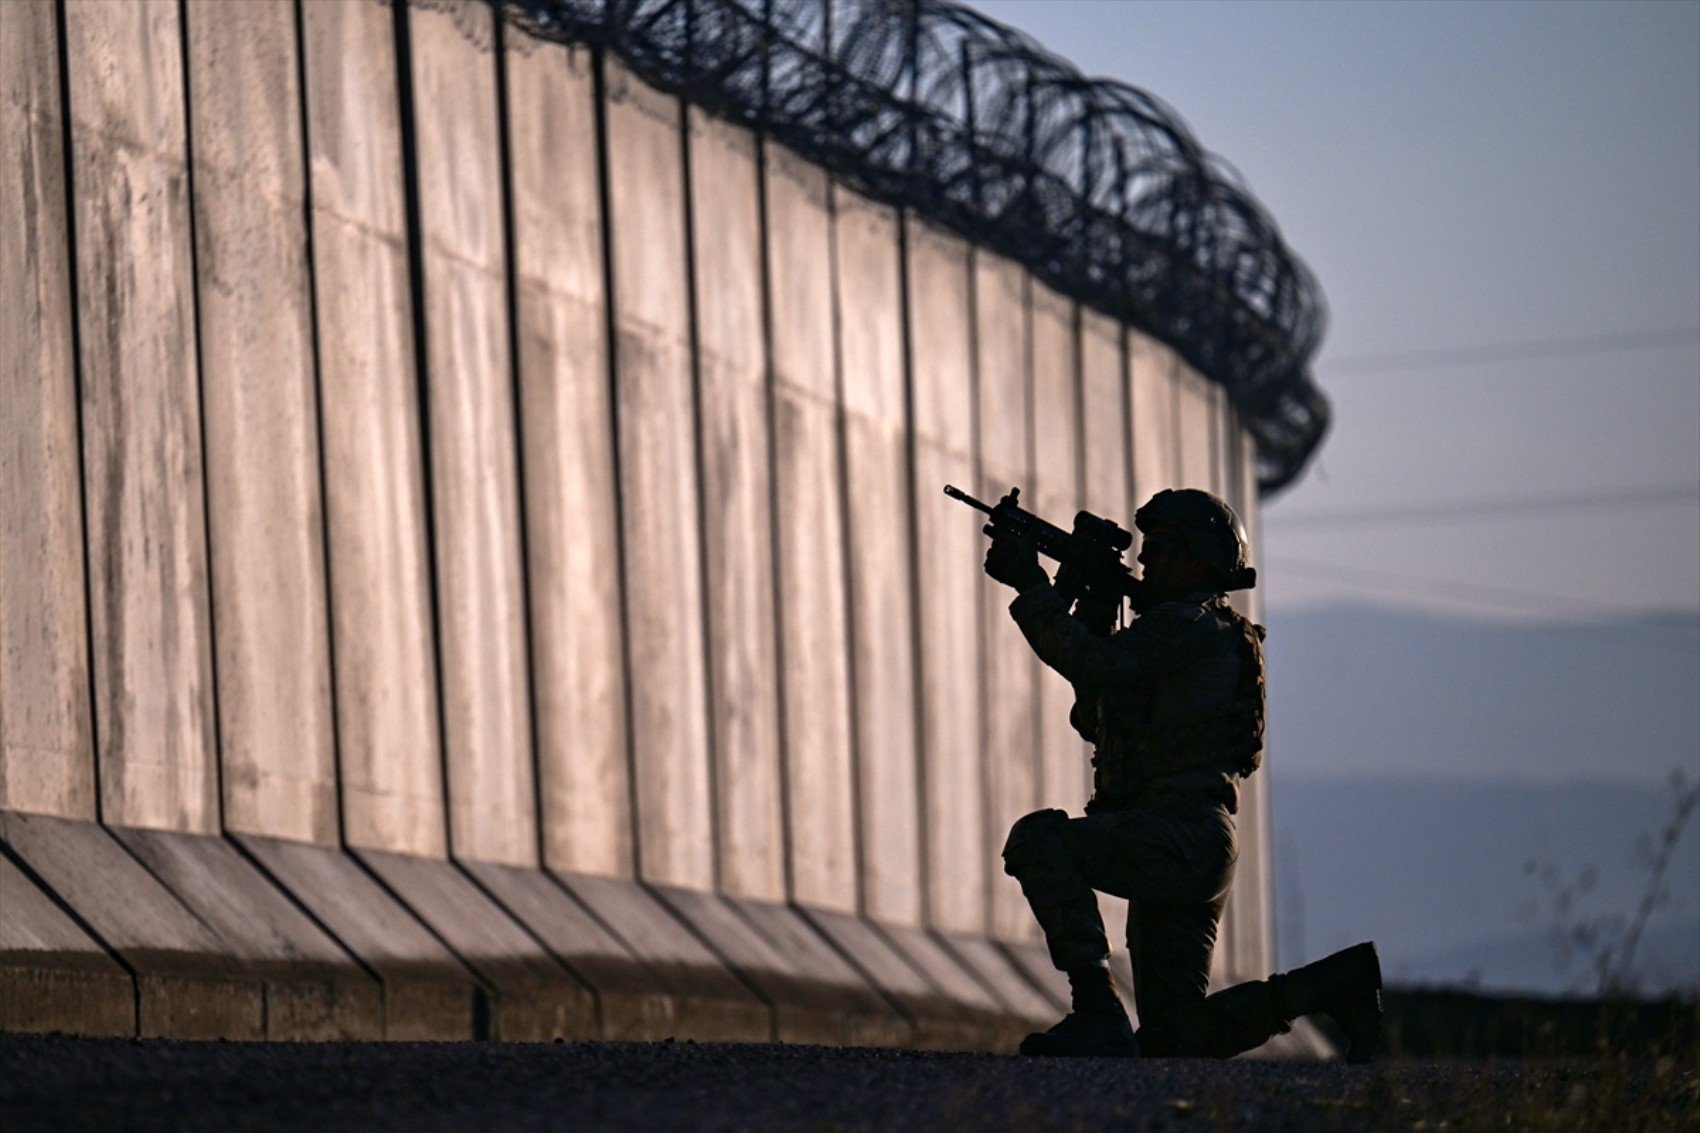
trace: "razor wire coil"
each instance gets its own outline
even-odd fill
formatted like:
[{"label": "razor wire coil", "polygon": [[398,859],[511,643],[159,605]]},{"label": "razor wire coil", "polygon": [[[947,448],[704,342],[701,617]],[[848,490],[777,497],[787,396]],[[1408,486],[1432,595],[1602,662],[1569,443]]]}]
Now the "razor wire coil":
[{"label": "razor wire coil", "polygon": [[1224,389],[1256,443],[1258,487],[1268,495],[1294,482],[1329,426],[1329,403],[1312,379],[1308,365],[1321,341],[1327,310],[1318,284],[1232,169],[1198,144],[1175,112],[1149,93],[1124,83],[1089,79],[1026,36],[948,0],[499,0],[518,24],[539,37],[610,50],[647,81],[709,111],[769,135],[877,200],[918,213],[1024,265],[1056,290],[1156,337]]}]

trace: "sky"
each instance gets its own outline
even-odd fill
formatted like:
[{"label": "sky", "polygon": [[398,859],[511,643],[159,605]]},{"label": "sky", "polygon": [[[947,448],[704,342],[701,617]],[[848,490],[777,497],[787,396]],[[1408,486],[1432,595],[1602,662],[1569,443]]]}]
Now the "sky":
[{"label": "sky", "polygon": [[1261,573],[1271,614],[1360,601],[1496,621],[1596,620],[1657,611],[1700,611],[1700,0],[1353,3],[1086,0],[980,0],[972,7],[1026,32],[1089,74],[1123,79],[1172,105],[1203,145],[1234,166],[1323,285],[1331,319],[1313,370],[1334,405],[1334,427],[1303,480],[1265,505]]}]

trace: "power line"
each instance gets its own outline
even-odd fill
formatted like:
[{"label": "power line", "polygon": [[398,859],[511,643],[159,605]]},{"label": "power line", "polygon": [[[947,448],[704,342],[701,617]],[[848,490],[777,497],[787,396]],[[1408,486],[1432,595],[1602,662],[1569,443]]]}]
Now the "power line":
[{"label": "power line", "polygon": [[1670,328],[1670,329],[1472,346],[1351,355],[1319,362],[1318,369],[1330,376],[1345,373],[1370,373],[1531,359],[1567,357],[1688,344],[1700,341],[1700,328]]},{"label": "power line", "polygon": [[[1277,556],[1270,556],[1272,577],[1291,575],[1364,587],[1372,591],[1407,596],[1413,593],[1425,594],[1457,603],[1502,610],[1551,614],[1561,612],[1584,617],[1639,615],[1649,613],[1645,608],[1513,587],[1438,579],[1432,577]],[[1555,612],[1555,604],[1564,609]]]},{"label": "power line", "polygon": [[1607,508],[1632,508],[1661,507],[1700,500],[1700,483],[1671,483],[1591,492],[1545,493],[1525,496],[1385,506],[1329,512],[1283,514],[1273,510],[1265,516],[1265,522],[1276,529],[1412,524],[1427,522],[1465,522],[1508,515],[1523,517],[1572,513]]}]

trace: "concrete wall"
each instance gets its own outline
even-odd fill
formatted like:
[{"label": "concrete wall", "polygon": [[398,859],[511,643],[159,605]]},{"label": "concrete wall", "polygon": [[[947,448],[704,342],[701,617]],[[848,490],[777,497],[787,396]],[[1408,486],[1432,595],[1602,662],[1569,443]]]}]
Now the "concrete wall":
[{"label": "concrete wall", "polygon": [[[648,87],[610,56],[536,40],[481,2],[392,5],[374,0],[14,0],[0,14],[0,632],[0,1027],[255,1037],[729,1037],[993,1047],[1062,1010],[1063,995],[998,852],[1010,823],[1042,805],[1079,810],[1089,790],[1088,750],[1066,725],[1072,692],[1032,658],[982,572],[977,518],[939,493],[950,482],[992,501],[1017,484],[1027,505],[1065,525],[1082,506],[1122,521],[1155,489],[1189,483],[1227,494],[1256,525],[1251,451],[1223,396],[1160,344],[1056,294],[1020,266],[866,198],[781,147]],[[1218,976],[1256,976],[1269,964],[1267,802],[1254,779],[1240,823],[1244,849]]]}]

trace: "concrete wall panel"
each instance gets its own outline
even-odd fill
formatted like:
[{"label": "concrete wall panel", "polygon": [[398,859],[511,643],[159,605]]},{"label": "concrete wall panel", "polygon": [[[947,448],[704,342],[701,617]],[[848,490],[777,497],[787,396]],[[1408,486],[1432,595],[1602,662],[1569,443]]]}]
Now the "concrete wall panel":
[{"label": "concrete wall panel", "polygon": [[[1240,854],[1232,903],[1237,924],[1232,969],[1236,977],[1260,977],[1271,971],[1276,961],[1274,953],[1273,858],[1271,849],[1270,774],[1267,730],[1263,769],[1243,780],[1239,816]],[[1236,413],[1223,406],[1223,450],[1226,457],[1226,497],[1245,525],[1252,547],[1251,564],[1261,572],[1263,568],[1259,535],[1261,518],[1257,498],[1255,442],[1241,427]],[[1261,588],[1231,594],[1235,607],[1255,621],[1262,621]],[[1286,957],[1288,966],[1306,961],[1311,957]]]},{"label": "concrete wall panel", "polygon": [[986,911],[985,793],[981,776],[980,677],[977,571],[984,552],[978,522],[941,493],[942,485],[974,482],[973,387],[969,317],[969,249],[961,240],[916,220],[906,223],[911,385],[913,402],[913,451],[920,642],[922,753],[929,921],[939,929],[970,932],[985,931]]},{"label": "concrete wall panel", "polygon": [[130,825],[208,832],[218,829],[209,596],[195,345],[194,287],[179,9],[171,4],[73,3],[66,8],[83,372],[82,390],[94,638],[94,681],[103,818]]},{"label": "concrete wall panel", "polygon": [[[1177,408],[1176,368],[1181,364],[1170,348],[1137,332],[1129,332],[1128,340],[1130,436],[1132,440],[1134,476],[1133,494],[1141,503],[1162,489],[1181,486]],[[1139,544],[1136,531],[1135,550]]]},{"label": "concrete wall panel", "polygon": [[612,406],[607,366],[606,305],[592,54],[511,33],[507,58],[517,318],[534,685],[544,858],[556,868],[616,876],[631,876],[632,854]]},{"label": "concrete wall panel", "polygon": [[515,865],[537,864],[536,804],[533,771],[512,363],[509,338],[502,171],[491,7],[470,1],[446,7],[413,9],[410,18],[425,304],[425,358],[429,393],[430,455],[451,845],[454,855]]},{"label": "concrete wall panel", "polygon": [[304,203],[305,183],[294,5],[284,0],[263,0],[234,7],[198,2],[186,6],[194,169],[200,338],[225,826],[234,831],[325,843],[337,841],[338,824],[319,444]]},{"label": "concrete wall panel", "polygon": [[338,729],[345,838],[351,845],[440,856],[446,849],[433,632],[431,622],[417,374],[410,307],[406,220],[392,10],[378,1],[311,0],[303,5],[315,292],[320,354],[327,491]]},{"label": "concrete wall panel", "polygon": [[[1132,530],[1132,508],[1129,501],[1130,451],[1128,424],[1128,392],[1121,345],[1120,324],[1097,312],[1082,309],[1079,330],[1085,480],[1083,507]],[[1070,516],[1058,521],[1065,524],[1073,520]]]},{"label": "concrete wall panel", "polygon": [[701,443],[703,447],[703,506],[716,791],[719,827],[719,887],[734,895],[784,899],[785,875],[772,516],[773,480],[769,450],[767,354],[764,331],[762,237],[755,136],[694,109],[689,118]]},{"label": "concrete wall panel", "polygon": [[1210,384],[1184,363],[1178,363],[1175,372],[1175,387],[1177,402],[1175,440],[1179,447],[1179,475],[1182,485],[1216,491],[1216,445],[1213,438],[1215,424]]},{"label": "concrete wall panel", "polygon": [[[987,805],[984,854],[988,867],[990,927],[994,934],[1007,939],[1031,939],[1038,931],[1019,886],[1001,870],[999,853],[1012,823],[1039,807],[1040,745],[1036,712],[1040,666],[1007,613],[1013,592],[979,572],[975,576],[984,645],[985,741],[982,753]],[[976,409],[979,440],[979,472],[973,492],[992,503],[1017,485],[1030,497],[1033,490],[1028,277],[1015,262],[984,253],[975,253]],[[958,518],[972,525],[974,517],[963,511]]]},{"label": "concrete wall panel", "polygon": [[639,867],[648,880],[706,889],[713,883],[713,820],[711,812],[696,435],[690,353],[679,102],[642,84],[621,65],[607,59],[605,73],[610,240],[613,258],[616,397],[627,577],[627,602]]},{"label": "concrete wall panel", "polygon": [[[1030,286],[1033,346],[1034,481],[1030,509],[1067,528],[1082,502],[1079,355],[1073,304],[1037,281]],[[1056,672],[1041,667],[1037,707],[1041,757],[1039,806],[1080,813],[1088,795],[1090,772],[1088,751],[1068,722],[1074,699],[1072,687]]]},{"label": "concrete wall panel", "polygon": [[[1010,823],[1039,805],[1079,810],[1090,788],[1089,754],[1067,723],[1073,691],[1032,657],[1006,614],[1009,594],[981,576],[979,522],[938,493],[948,481],[994,499],[1018,483],[1031,509],[1065,525],[1084,506],[1124,524],[1150,491],[1192,482],[1255,511],[1254,455],[1222,393],[1158,344],[1047,289],[1020,266],[860,197],[800,158],[649,87],[600,51],[538,41],[478,0],[14,1],[0,4],[0,253],[0,333],[19,344],[0,368],[0,824],[14,849],[134,965],[139,1031],[182,1035],[395,1034],[589,1035],[595,994],[605,1037],[810,1035],[835,1041],[1006,1041],[1059,1006],[1028,909],[996,857]],[[1267,774],[1244,784],[1240,875],[1219,946],[1217,979],[1261,975],[1270,959]],[[58,988],[72,1020],[95,985],[65,981],[91,943],[35,909],[73,962],[56,968],[29,930],[0,1015]],[[881,986],[897,995],[907,971],[936,1010],[903,1021],[842,998],[848,974],[834,950],[877,939]],[[386,986],[306,970],[346,959],[283,905],[247,906],[262,875],[288,887]],[[141,922],[108,899],[115,885],[143,896]],[[215,838],[222,821],[260,873]],[[462,972],[435,933],[479,966]],[[1117,943],[1121,902],[1105,902]]]},{"label": "concrete wall panel", "polygon": [[[1098,312],[1084,309],[1080,310],[1079,337],[1085,480],[1083,507],[1132,531],[1133,506],[1129,501],[1129,489],[1132,472],[1130,460],[1128,394],[1120,323]],[[1113,949],[1125,945],[1128,901],[1101,892],[1098,902]],[[1130,555],[1126,560],[1131,567],[1135,563]]]},{"label": "concrete wall panel", "polygon": [[78,444],[76,387],[57,28],[53,0],[0,4],[0,264],[0,341],[7,345],[0,353],[0,807],[92,820],[96,810],[83,561],[83,519]]},{"label": "concrete wall panel", "polygon": [[774,387],[775,487],[779,574],[779,615],[784,673],[783,719],[793,899],[824,908],[854,912],[857,899],[853,766],[844,536],[841,515],[843,490],[835,358],[831,223],[828,180],[825,172],[780,147],[768,147],[766,164],[767,242]]},{"label": "concrete wall panel", "polygon": [[854,705],[860,818],[860,867],[863,912],[891,924],[918,925],[922,916],[915,660],[911,645],[915,634],[911,579],[913,547],[908,469],[908,417],[904,367],[898,219],[893,210],[834,186],[834,234],[847,493],[851,654],[857,692]]}]

